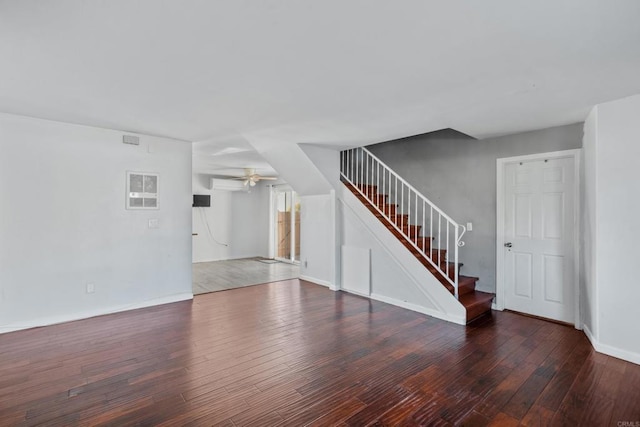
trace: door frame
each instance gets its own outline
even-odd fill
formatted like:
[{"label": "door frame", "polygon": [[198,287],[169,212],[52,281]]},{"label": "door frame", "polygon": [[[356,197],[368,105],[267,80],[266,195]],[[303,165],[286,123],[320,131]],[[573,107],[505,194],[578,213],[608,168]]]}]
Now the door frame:
[{"label": "door frame", "polygon": [[572,158],[574,162],[574,211],[573,215],[574,235],[573,250],[574,260],[573,264],[574,274],[574,325],[576,329],[582,329],[580,310],[579,276],[580,250],[580,189],[580,166],[581,149],[567,150],[503,158],[497,158],[496,183],[496,292],[495,309],[504,311],[505,295],[504,271],[505,265],[505,254],[503,246],[505,241],[504,231],[505,223],[505,193],[504,185],[505,169],[508,164],[537,160],[567,158]]},{"label": "door frame", "polygon": [[[300,264],[300,260],[295,260],[295,243],[296,239],[295,226],[295,199],[293,195],[295,192],[291,186],[287,184],[281,184],[279,185],[270,185],[270,211],[269,218],[270,223],[269,228],[269,258],[271,258],[279,261],[296,265]],[[291,228],[290,241],[291,253],[290,258],[282,258],[277,256],[276,218],[275,213],[277,201],[277,197],[276,194],[280,192],[291,193]]]}]

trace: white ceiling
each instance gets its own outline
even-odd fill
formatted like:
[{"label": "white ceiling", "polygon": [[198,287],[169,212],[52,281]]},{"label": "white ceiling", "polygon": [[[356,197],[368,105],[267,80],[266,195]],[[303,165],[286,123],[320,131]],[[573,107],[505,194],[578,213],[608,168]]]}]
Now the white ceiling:
[{"label": "white ceiling", "polygon": [[217,140],[209,140],[194,142],[192,146],[193,157],[192,168],[193,172],[213,175],[221,178],[232,176],[238,177],[246,175],[244,168],[250,168],[255,169],[255,173],[264,176],[277,176],[277,172],[272,167],[255,149],[251,144],[240,138],[231,136]]},{"label": "white ceiling", "polygon": [[[464,0],[253,0],[93,0],[0,0],[0,111],[200,142],[203,154],[211,147],[211,168],[262,162],[252,149],[262,152],[278,144],[299,143],[330,144],[345,147],[378,142],[450,127],[479,138],[582,121],[594,104],[640,93],[640,0]],[[250,151],[229,153],[247,147]]]}]

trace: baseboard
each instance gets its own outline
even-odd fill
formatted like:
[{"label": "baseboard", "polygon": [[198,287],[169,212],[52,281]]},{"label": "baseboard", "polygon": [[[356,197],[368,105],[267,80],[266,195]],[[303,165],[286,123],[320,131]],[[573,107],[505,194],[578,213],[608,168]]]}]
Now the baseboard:
[{"label": "baseboard", "polygon": [[597,341],[593,335],[589,327],[585,324],[583,326],[583,330],[588,339],[591,343],[594,348],[595,348],[594,342],[596,342]]},{"label": "baseboard", "polygon": [[79,320],[120,312],[160,305],[193,299],[193,293],[181,293],[137,303],[116,306],[104,309],[99,309],[65,315],[53,316],[37,319],[22,323],[12,323],[0,326],[0,334],[38,327],[40,327]]},{"label": "baseboard", "polygon": [[350,294],[367,298],[371,298],[371,295],[358,292],[353,290],[348,289],[344,288],[346,289],[340,289],[343,291]]},{"label": "baseboard", "polygon": [[432,310],[418,305],[377,294],[372,294],[368,296],[375,300],[393,305],[413,311],[421,313],[432,317],[462,325],[466,325],[466,319],[448,315],[447,314],[436,310]]},{"label": "baseboard", "polygon": [[240,260],[256,258],[269,258],[262,255],[252,255],[250,256],[244,256],[228,257],[224,258],[206,259],[196,261],[192,261],[192,264],[205,263],[223,261],[229,261]]},{"label": "baseboard", "polygon": [[596,339],[587,325],[583,323],[583,330],[588,339],[596,351],[604,354],[634,363],[640,365],[640,354],[617,348],[600,342]]},{"label": "baseboard", "polygon": [[320,285],[325,286],[332,290],[336,291],[337,287],[331,283],[331,282],[304,275],[299,275],[299,280],[303,280]]}]

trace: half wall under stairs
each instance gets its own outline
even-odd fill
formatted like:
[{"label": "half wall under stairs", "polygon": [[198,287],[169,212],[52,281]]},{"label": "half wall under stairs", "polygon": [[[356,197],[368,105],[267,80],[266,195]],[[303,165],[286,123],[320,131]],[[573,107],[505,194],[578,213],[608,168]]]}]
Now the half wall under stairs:
[{"label": "half wall under stairs", "polygon": [[[433,209],[418,201],[419,192],[415,196],[415,202],[411,205],[414,195],[407,190],[407,197],[404,188],[398,189],[399,177],[378,159],[364,148],[357,148],[351,155],[343,151],[341,180],[345,186],[384,226],[406,249],[414,257],[424,266],[450,294],[466,310],[466,324],[491,313],[491,305],[494,295],[476,290],[477,277],[467,276],[459,274],[463,264],[457,261],[459,240],[458,232],[451,232],[448,226],[445,231],[440,217],[434,215]],[[355,171],[350,172],[352,180],[348,178],[349,172],[345,173],[350,161],[355,165]],[[455,257],[448,256],[453,246],[455,250]],[[441,241],[441,246],[437,248],[433,241]],[[370,184],[365,182],[384,183],[381,185]],[[366,164],[370,168],[359,171]],[[395,192],[392,197],[385,192]],[[434,216],[438,222],[434,227]],[[381,186],[386,191],[378,191]],[[437,237],[425,234],[434,233]],[[351,156],[356,156],[355,162]],[[430,215],[430,220],[424,221]]]}]

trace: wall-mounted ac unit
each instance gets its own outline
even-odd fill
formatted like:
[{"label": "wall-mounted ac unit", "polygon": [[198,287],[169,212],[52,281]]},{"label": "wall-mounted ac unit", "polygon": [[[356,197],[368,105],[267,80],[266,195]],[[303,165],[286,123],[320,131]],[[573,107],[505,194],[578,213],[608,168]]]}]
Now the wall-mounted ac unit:
[{"label": "wall-mounted ac unit", "polygon": [[211,183],[211,190],[238,191],[246,191],[246,187],[244,185],[242,180],[232,180],[212,178]]}]

